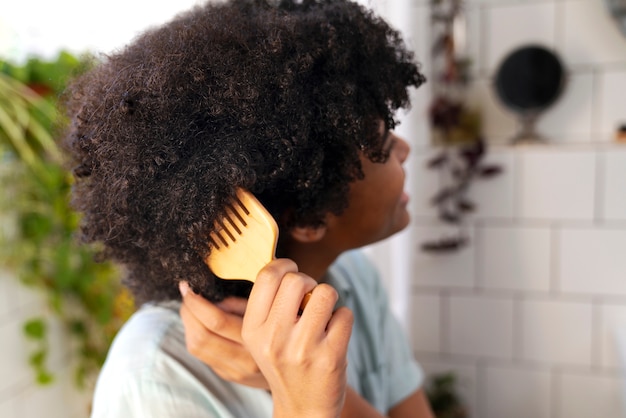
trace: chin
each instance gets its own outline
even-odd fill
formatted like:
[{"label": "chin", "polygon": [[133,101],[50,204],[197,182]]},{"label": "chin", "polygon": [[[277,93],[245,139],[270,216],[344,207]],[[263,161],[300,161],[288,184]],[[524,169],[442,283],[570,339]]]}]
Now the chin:
[{"label": "chin", "polygon": [[410,223],[410,215],[405,212],[404,216],[397,218],[395,222],[391,225],[388,231],[380,240],[383,240],[389,238],[402,231],[406,229]]},{"label": "chin", "polygon": [[403,208],[403,209],[398,221],[399,229],[395,232],[400,232],[400,231],[405,229],[410,224],[411,218],[410,214],[406,208]]}]

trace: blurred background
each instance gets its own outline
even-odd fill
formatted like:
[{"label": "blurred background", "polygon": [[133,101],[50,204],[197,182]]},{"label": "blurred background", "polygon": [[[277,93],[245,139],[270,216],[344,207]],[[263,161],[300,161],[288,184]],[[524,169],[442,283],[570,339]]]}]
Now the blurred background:
[{"label": "blurred background", "polygon": [[[626,237],[626,91],[626,36],[611,13],[619,8],[618,0],[361,0],[402,31],[430,81],[414,93],[411,111],[400,114],[399,133],[413,145],[407,168],[413,226],[397,236],[367,249],[383,273],[394,309],[411,338],[415,354],[429,375],[428,391],[442,418],[560,418],[623,417],[625,349],[619,342],[626,329]],[[91,359],[97,364],[100,349],[129,311],[128,299],[116,283],[114,268],[89,265],[88,254],[77,260],[71,248],[56,244],[54,253],[40,255],[41,246],[51,244],[40,232],[54,230],[47,220],[57,219],[65,234],[75,226],[75,219],[59,212],[68,183],[62,172],[53,176],[56,151],[38,127],[46,127],[49,108],[27,94],[16,99],[0,91],[0,103],[18,115],[30,154],[19,147],[14,129],[0,130],[0,188],[0,243],[7,248],[6,266],[0,265],[0,405],[0,417],[88,417]],[[142,0],[97,2],[39,0],[4,6],[0,18],[0,57],[4,71],[41,92],[41,74],[59,74],[58,68],[80,72],[82,54],[108,52],[122,46],[141,30],[164,21],[198,2],[189,0],[159,4]],[[510,53],[527,46],[540,46],[558,58],[563,76],[545,81],[559,84],[551,101],[523,109],[505,101],[495,83]],[[41,189],[56,190],[61,203],[25,216],[11,209],[28,189],[27,203],[51,201]],[[545,75],[531,59],[526,72],[512,74],[515,86]],[[530,117],[534,135],[513,141]],[[23,103],[31,119],[7,103]],[[15,236],[40,244],[15,245]],[[23,178],[42,178],[34,187]],[[18,259],[28,264],[26,269],[16,267]],[[48,259],[56,260],[55,269],[48,269]],[[76,278],[68,271],[81,271]]]}]

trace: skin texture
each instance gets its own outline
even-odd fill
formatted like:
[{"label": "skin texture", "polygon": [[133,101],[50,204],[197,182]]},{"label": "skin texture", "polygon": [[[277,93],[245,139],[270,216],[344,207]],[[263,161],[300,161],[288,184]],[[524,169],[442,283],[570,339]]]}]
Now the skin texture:
[{"label": "skin texture", "polygon": [[[342,407],[346,388],[347,348],[351,332],[352,314],[348,309],[333,310],[338,298],[336,291],[328,285],[315,286],[315,281],[302,273],[298,273],[296,264],[292,260],[281,259],[270,263],[260,272],[250,295],[248,308],[243,320],[242,337],[245,346],[258,364],[270,387],[275,404],[275,414],[286,417],[303,416],[335,416]],[[298,315],[300,301],[306,292],[312,289],[313,293],[302,315]]]}]

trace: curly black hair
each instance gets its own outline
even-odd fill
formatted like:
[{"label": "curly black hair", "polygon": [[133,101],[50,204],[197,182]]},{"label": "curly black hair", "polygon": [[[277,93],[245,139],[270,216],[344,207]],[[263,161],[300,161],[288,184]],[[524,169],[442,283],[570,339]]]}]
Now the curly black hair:
[{"label": "curly black hair", "polygon": [[124,48],[101,59],[92,70],[75,79],[67,88],[65,104],[70,121],[63,139],[76,180],[73,191],[73,206],[82,213],[81,236],[86,243],[102,243],[102,254],[125,267],[125,281],[138,303],[179,298],[177,283],[182,279],[211,301],[237,292],[239,288],[215,277],[203,262],[209,251],[207,237],[238,186],[251,190],[276,218],[282,230],[295,225],[319,225],[327,212],[339,214],[346,207],[350,182],[362,177],[359,155],[363,153],[373,161],[386,159],[377,127],[382,119],[389,130],[396,125],[395,112],[409,105],[408,87],[421,85],[425,79],[397,31],[363,7],[346,0],[234,0],[197,6],[162,26],[149,29]]}]

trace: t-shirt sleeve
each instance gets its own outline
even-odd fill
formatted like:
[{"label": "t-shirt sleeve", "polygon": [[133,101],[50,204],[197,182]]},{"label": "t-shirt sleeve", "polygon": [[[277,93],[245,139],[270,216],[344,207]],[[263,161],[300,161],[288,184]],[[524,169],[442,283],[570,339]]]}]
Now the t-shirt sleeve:
[{"label": "t-shirt sleeve", "polygon": [[384,316],[383,332],[384,334],[386,362],[388,366],[388,375],[389,383],[387,386],[388,393],[387,398],[392,406],[397,404],[419,389],[422,386],[424,378],[423,370],[414,358],[411,348],[406,336],[399,323],[389,308],[388,301],[384,303],[382,311]]},{"label": "t-shirt sleeve", "polygon": [[391,310],[387,291],[383,285],[378,272],[366,255],[361,253],[362,258],[359,262],[362,268],[369,270],[370,282],[378,311],[382,333],[382,359],[387,371],[385,390],[387,391],[386,398],[390,407],[394,406],[422,387],[424,379],[424,373],[421,367],[415,359],[408,339],[400,323]]}]

